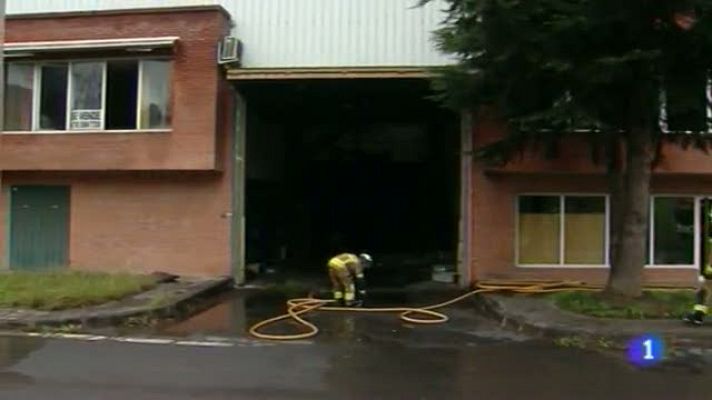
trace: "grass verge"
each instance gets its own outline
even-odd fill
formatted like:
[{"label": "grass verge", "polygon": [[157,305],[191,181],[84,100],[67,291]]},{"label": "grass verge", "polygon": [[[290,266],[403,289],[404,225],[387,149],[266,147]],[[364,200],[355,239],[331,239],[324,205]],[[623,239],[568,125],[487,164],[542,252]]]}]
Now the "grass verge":
[{"label": "grass verge", "polygon": [[569,311],[596,317],[609,318],[636,319],[659,319],[680,318],[689,311],[694,301],[694,291],[690,290],[652,290],[644,292],[642,297],[629,301],[614,300],[604,297],[599,292],[565,292],[555,293],[550,296],[559,308]]},{"label": "grass verge", "polygon": [[60,272],[41,272],[33,273],[17,272],[0,274],[0,308],[16,308],[42,310],[59,310],[89,306],[120,299],[156,286],[155,279],[149,276],[122,274],[110,274],[69,271]]}]

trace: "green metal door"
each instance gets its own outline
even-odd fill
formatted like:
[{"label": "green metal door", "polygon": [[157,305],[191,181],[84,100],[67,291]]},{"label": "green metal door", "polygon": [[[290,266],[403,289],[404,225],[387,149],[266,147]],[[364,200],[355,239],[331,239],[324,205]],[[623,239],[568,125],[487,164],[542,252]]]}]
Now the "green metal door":
[{"label": "green metal door", "polygon": [[12,186],[11,191],[10,240],[9,244],[10,252],[10,268],[16,270],[37,270],[67,266],[69,222],[69,187],[63,186]]}]

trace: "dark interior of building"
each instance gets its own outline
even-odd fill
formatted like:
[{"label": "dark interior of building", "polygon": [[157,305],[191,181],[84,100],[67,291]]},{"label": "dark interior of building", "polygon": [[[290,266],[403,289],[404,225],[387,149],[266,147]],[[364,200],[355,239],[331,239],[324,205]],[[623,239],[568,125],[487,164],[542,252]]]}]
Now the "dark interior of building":
[{"label": "dark interior of building", "polygon": [[247,101],[246,218],[247,242],[247,263],[276,268],[302,275],[322,272],[329,257],[345,251],[371,253],[376,260],[369,280],[384,285],[399,285],[430,279],[433,264],[455,266],[459,202],[459,117],[430,99],[429,82],[422,80],[336,80],[242,83],[238,88]]}]

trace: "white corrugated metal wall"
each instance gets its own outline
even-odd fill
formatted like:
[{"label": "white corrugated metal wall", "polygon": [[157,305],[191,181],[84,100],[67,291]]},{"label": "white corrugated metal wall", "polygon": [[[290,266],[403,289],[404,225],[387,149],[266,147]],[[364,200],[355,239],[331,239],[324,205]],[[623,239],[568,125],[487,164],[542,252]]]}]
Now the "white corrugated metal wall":
[{"label": "white corrugated metal wall", "polygon": [[245,45],[244,66],[250,68],[331,67],[422,66],[440,65],[448,63],[449,59],[437,51],[432,41],[432,31],[437,28],[443,17],[443,1],[438,0],[424,7],[413,7],[418,0],[7,0],[7,10],[9,14],[96,10],[222,4],[231,14],[236,24],[235,32]]}]

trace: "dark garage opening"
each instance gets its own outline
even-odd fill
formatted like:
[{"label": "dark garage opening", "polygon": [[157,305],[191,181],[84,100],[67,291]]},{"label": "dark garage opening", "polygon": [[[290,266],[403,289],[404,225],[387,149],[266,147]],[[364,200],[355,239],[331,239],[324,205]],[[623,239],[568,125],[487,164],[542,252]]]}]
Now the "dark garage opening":
[{"label": "dark garage opening", "polygon": [[369,285],[400,286],[433,279],[433,271],[439,271],[446,281],[455,271],[459,201],[459,116],[429,99],[432,93],[426,80],[339,80],[260,82],[240,83],[237,87],[247,102],[246,221],[247,271],[276,271],[294,277],[324,276],[326,259],[341,252],[368,252],[374,256],[377,265],[369,273]]}]

